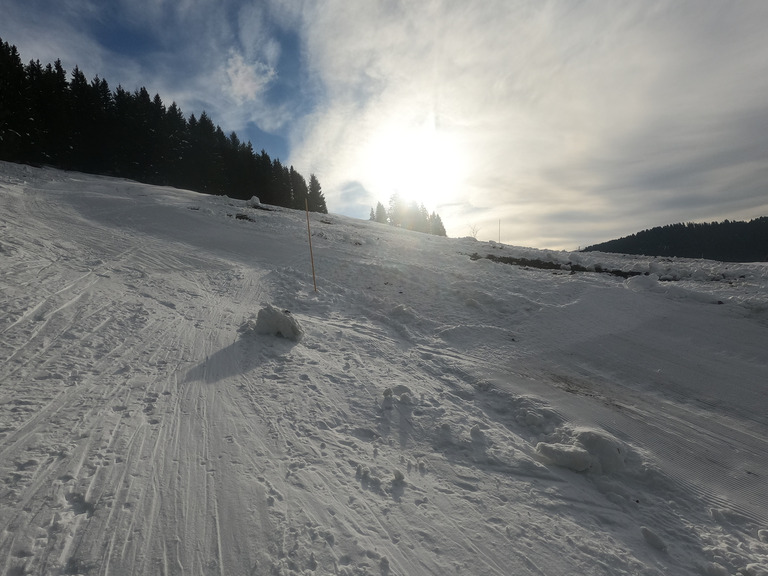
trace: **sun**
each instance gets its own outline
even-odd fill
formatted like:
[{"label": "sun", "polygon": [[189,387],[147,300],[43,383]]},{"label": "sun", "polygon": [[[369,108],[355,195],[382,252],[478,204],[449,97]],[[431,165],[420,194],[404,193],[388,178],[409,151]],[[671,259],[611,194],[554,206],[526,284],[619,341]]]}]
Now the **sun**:
[{"label": "sun", "polygon": [[386,199],[396,193],[406,201],[424,205],[430,211],[440,204],[449,202],[458,196],[464,179],[468,153],[463,149],[458,132],[440,129],[434,114],[429,113],[421,122],[410,124],[382,122],[374,132],[363,152],[363,168],[377,195]]}]

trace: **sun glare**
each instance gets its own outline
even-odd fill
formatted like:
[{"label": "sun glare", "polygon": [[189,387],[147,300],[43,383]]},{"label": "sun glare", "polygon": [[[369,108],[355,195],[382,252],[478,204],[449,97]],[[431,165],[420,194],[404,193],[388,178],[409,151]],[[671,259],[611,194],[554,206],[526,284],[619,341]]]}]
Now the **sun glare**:
[{"label": "sun glare", "polygon": [[430,115],[420,125],[400,126],[383,122],[370,141],[364,152],[364,163],[371,182],[371,189],[384,200],[396,193],[406,201],[424,205],[431,212],[439,204],[449,201],[458,195],[464,175],[467,156],[461,145],[457,134],[442,130],[437,126],[434,115]]}]

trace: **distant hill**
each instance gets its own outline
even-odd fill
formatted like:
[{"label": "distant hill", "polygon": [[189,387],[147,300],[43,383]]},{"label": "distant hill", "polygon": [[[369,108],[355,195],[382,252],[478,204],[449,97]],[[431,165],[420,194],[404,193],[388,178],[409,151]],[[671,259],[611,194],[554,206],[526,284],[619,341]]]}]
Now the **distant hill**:
[{"label": "distant hill", "polygon": [[595,251],[652,256],[700,258],[729,262],[755,262],[768,261],[768,217],[761,217],[747,222],[726,220],[722,222],[702,223],[681,223],[652,228],[629,236],[586,247],[583,251]]}]

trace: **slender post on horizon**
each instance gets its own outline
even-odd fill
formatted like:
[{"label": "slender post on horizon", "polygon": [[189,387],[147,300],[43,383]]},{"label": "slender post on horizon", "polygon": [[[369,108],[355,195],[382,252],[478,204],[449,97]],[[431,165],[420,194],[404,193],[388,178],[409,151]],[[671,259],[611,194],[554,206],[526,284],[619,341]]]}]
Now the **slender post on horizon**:
[{"label": "slender post on horizon", "polygon": [[310,254],[312,269],[313,281],[314,291],[317,292],[317,287],[316,283],[315,270],[312,247],[311,236],[310,223],[308,207],[308,200],[309,199],[305,198],[305,206],[306,210],[307,224],[309,244]]}]

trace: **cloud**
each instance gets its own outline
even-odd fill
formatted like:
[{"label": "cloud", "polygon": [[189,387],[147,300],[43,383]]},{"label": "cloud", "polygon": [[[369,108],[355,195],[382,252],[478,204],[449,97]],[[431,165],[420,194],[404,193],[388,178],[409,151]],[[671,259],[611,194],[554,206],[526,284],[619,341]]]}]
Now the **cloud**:
[{"label": "cloud", "polygon": [[258,3],[247,3],[242,5],[237,15],[238,42],[248,60],[260,60],[267,66],[274,69],[278,66],[281,54],[281,46],[275,35],[276,30],[265,5]]},{"label": "cloud", "polygon": [[232,53],[228,59],[226,71],[229,80],[231,93],[239,103],[254,101],[262,94],[268,85],[276,76],[275,70],[266,64],[259,62],[247,65],[240,54]]},{"label": "cloud", "polygon": [[[250,134],[279,133],[291,119],[298,93],[281,90],[281,85],[292,78],[278,69],[284,59],[293,57],[284,49],[280,26],[275,25],[267,2],[248,2],[224,5],[210,0],[186,0],[178,3],[165,0],[122,0],[102,4],[91,0],[68,0],[58,3],[47,0],[31,0],[24,3],[12,3],[0,24],[0,35],[18,47],[24,58],[38,58],[45,63],[61,58],[66,69],[70,70],[77,64],[89,79],[96,75],[107,79],[113,89],[120,85],[129,91],[144,86],[153,94],[159,93],[167,105],[175,101],[187,115],[205,112],[227,132],[236,130],[244,141]],[[6,37],[5,24],[17,33]],[[281,8],[279,18],[286,21],[286,11]],[[253,143],[258,148],[261,144],[258,140]]]},{"label": "cloud", "polygon": [[345,181],[358,180],[376,198],[385,201],[391,193],[360,171],[382,127],[402,126],[404,137],[430,114],[437,118],[439,129],[459,140],[471,165],[453,196],[445,196],[437,206],[450,233],[463,234],[468,214],[479,219],[481,228],[498,230],[498,216],[508,219],[508,242],[550,242],[550,246],[582,245],[649,226],[694,218],[715,218],[765,207],[768,91],[768,47],[759,24],[768,16],[768,6],[754,1],[726,7],[692,2],[608,4],[601,2],[510,2],[500,0],[478,3],[443,1],[416,3],[350,3],[329,1],[308,5],[304,29],[309,70],[324,87],[324,97],[295,133],[292,159],[318,171],[331,206]]},{"label": "cloud", "polygon": [[377,201],[359,182],[353,181],[343,183],[339,188],[338,199],[339,212],[349,216],[364,219],[369,218],[370,207],[375,205]]}]

